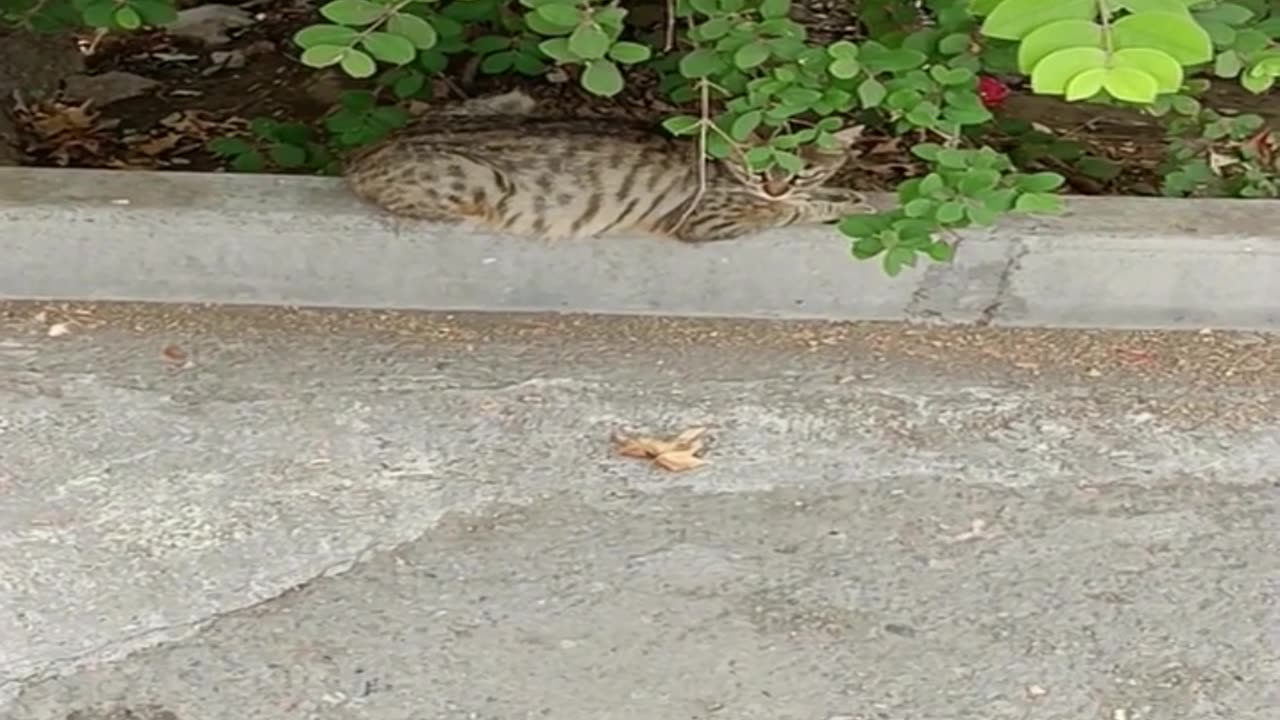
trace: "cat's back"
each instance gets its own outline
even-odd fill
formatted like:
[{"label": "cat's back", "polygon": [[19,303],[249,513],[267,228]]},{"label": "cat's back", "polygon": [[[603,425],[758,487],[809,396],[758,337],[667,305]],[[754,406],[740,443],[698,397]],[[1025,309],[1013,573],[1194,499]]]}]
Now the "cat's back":
[{"label": "cat's back", "polygon": [[[623,119],[574,118],[486,115],[444,115],[425,117],[349,158],[345,173],[351,187],[359,195],[389,209],[412,208],[421,216],[430,216],[427,206],[483,207],[477,214],[499,229],[544,236],[585,236],[633,226],[646,227],[671,211],[696,188],[696,148],[653,126]],[[475,198],[484,202],[463,202],[456,199]]]},{"label": "cat's back", "polygon": [[683,145],[659,130],[640,122],[623,119],[570,118],[516,116],[497,116],[442,115],[422,118],[350,157],[347,163],[347,173],[362,171],[376,165],[407,162],[427,162],[444,154],[458,152],[474,158],[509,165],[542,158],[581,159],[591,162],[630,159],[658,160],[669,155],[687,161]]}]

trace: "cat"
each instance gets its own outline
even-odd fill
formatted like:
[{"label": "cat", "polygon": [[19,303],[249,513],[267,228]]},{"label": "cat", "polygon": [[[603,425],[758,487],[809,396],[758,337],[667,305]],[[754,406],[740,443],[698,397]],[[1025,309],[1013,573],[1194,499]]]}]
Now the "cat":
[{"label": "cat", "polygon": [[654,234],[689,242],[728,240],[768,229],[800,224],[833,222],[846,215],[869,210],[859,192],[822,185],[845,165],[863,128],[855,126],[836,133],[837,147],[825,150],[812,144],[798,151],[808,165],[793,177],[782,177],[777,168],[758,174],[736,160],[709,161],[701,194],[696,144],[645,124],[627,120],[536,115],[536,101],[517,90],[501,95],[476,99],[424,117],[348,158],[343,173],[354,194],[396,215],[424,220],[458,223],[539,239],[572,239],[624,234]]}]

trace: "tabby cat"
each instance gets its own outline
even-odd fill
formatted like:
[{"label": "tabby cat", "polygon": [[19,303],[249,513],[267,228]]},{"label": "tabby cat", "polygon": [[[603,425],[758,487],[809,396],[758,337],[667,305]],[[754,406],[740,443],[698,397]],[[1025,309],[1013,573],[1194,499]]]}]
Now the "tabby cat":
[{"label": "tabby cat", "polygon": [[781,177],[777,168],[759,174],[732,160],[709,163],[701,195],[696,146],[688,140],[672,137],[663,130],[625,120],[537,116],[533,99],[518,92],[478,100],[417,120],[403,130],[350,156],[344,171],[354,194],[399,216],[442,222],[459,222],[512,234],[548,239],[597,237],[614,234],[655,234],[690,242],[722,240],[795,224],[832,222],[845,215],[868,210],[857,192],[822,186],[847,162],[860,126],[837,133],[837,148],[806,147],[802,155],[808,166],[794,177]]}]

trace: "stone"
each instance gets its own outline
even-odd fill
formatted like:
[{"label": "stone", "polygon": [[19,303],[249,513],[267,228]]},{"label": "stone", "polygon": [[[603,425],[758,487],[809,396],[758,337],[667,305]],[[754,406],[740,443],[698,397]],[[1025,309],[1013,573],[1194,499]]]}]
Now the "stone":
[{"label": "stone", "polygon": [[165,30],[172,35],[197,39],[209,46],[223,45],[231,41],[227,31],[252,25],[256,22],[253,15],[239,8],[225,5],[209,4],[180,11],[174,21],[164,26]]},{"label": "stone", "polygon": [[128,72],[120,71],[110,71],[97,75],[74,75],[65,79],[64,96],[73,101],[91,100],[98,106],[105,106],[116,102],[141,96],[160,86],[158,81]]}]

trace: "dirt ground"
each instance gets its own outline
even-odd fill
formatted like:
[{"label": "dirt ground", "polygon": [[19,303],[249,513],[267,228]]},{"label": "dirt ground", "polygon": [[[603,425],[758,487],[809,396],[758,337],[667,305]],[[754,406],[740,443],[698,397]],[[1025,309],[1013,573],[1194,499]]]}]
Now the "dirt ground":
[{"label": "dirt ground", "polygon": [[[224,170],[225,161],[212,155],[205,146],[213,137],[246,132],[251,119],[262,117],[313,124],[325,118],[344,89],[360,87],[333,71],[321,72],[302,66],[290,37],[297,29],[316,21],[315,3],[308,0],[247,0],[235,3],[253,19],[247,26],[227,31],[229,42],[213,44],[164,32],[149,32],[84,38],[87,72],[93,76],[117,70],[157,82],[140,94],[104,104],[66,98],[20,106],[20,142],[29,165],[52,166],[201,170]],[[1159,120],[1133,112],[1066,103],[1016,90],[996,112],[1001,119],[1026,121],[1058,138],[1078,143],[1083,154],[1113,162],[1120,170],[1114,177],[1102,177],[1046,155],[1026,162],[1029,170],[1052,169],[1067,176],[1071,191],[1084,194],[1156,194],[1165,145]],[[546,102],[582,113],[613,113],[656,119],[672,111],[656,99],[653,78],[632,72],[625,93],[610,101],[590,96],[573,82],[514,76],[486,76],[459,66],[429,84],[427,100],[441,102],[500,91],[518,85]],[[890,189],[918,168],[900,138],[867,137],[861,161],[852,167],[847,182],[864,190]],[[1280,125],[1280,92],[1257,98],[1228,83],[1219,83],[1209,103],[1214,109],[1261,113],[1272,126]],[[829,16],[831,3],[815,0],[815,32],[839,36],[850,18]],[[1014,150],[1022,141],[997,132],[989,139],[1002,150]]]}]

